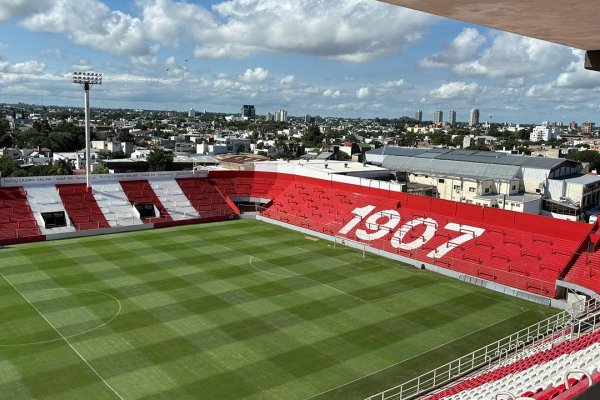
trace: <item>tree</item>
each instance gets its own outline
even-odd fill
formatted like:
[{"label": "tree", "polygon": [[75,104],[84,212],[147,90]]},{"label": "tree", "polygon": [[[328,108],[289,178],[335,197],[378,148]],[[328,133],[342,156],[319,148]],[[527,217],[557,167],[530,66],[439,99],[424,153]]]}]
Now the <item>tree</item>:
[{"label": "tree", "polygon": [[19,170],[19,166],[18,166],[17,162],[10,157],[6,156],[2,156],[1,158],[0,156],[0,175],[3,177],[7,177],[12,175],[15,171]]},{"label": "tree", "polygon": [[93,174],[107,174],[110,172],[108,168],[104,166],[100,166],[102,167],[96,167],[92,173]]},{"label": "tree", "polygon": [[173,155],[164,151],[163,149],[153,149],[150,153],[147,158],[148,165],[149,167],[149,171],[166,171],[171,169],[173,164]]},{"label": "tree", "polygon": [[569,153],[566,157],[567,159],[590,163],[590,169],[594,170],[600,168],[600,154],[598,151],[590,150],[583,150]]},{"label": "tree", "polygon": [[72,167],[70,162],[68,160],[64,159],[60,159],[53,163],[52,167],[52,171],[54,175],[72,175],[73,173]]}]

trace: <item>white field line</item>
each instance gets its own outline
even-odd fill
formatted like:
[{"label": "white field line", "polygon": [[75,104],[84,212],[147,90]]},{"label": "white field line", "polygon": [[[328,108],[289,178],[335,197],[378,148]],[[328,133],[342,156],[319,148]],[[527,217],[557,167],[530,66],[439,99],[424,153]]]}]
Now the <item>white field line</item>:
[{"label": "white field line", "polygon": [[344,387],[368,377],[393,367],[404,363],[412,359],[420,356],[432,351],[469,336],[480,331],[487,329],[493,326],[504,322],[526,312],[527,311],[522,311],[518,313],[508,317],[502,320],[498,321],[466,334],[443,343],[435,347],[417,354],[408,358],[375,371],[361,377],[335,387],[305,398],[302,400],[309,400],[322,395],[338,389]]},{"label": "white field line", "polygon": [[25,343],[5,344],[0,344],[0,347],[10,347],[23,346],[36,345],[50,343],[79,336],[83,335],[87,333],[92,332],[99,329],[113,321],[120,313],[122,309],[121,302],[116,298],[110,294],[102,291],[90,289],[74,288],[52,288],[48,289],[32,290],[27,292],[35,291],[66,290],[64,291],[75,290],[93,292],[100,293],[105,295],[111,298],[116,301],[118,305],[118,309],[114,315],[109,319],[101,324],[87,330],[70,335],[67,335],[62,338],[58,338],[44,341],[32,342]]},{"label": "white field line", "polygon": [[496,301],[510,305],[516,307],[520,307],[521,311],[530,311],[530,309],[526,307],[516,305],[516,304],[508,302],[508,301],[497,299],[486,294],[474,291],[467,290],[467,289],[456,286],[450,283],[444,283],[444,285],[463,291],[468,292],[472,294],[481,296],[482,297],[486,297]]},{"label": "white field line", "polygon": [[404,291],[403,291],[393,294],[379,298],[373,299],[368,301],[369,303],[374,302],[376,302],[389,299],[398,296],[415,291],[421,290],[427,287],[438,285],[441,283],[439,282],[432,282],[432,283]]},{"label": "white field line", "polygon": [[0,272],[0,274],[5,281],[37,312],[48,324],[65,342],[75,353],[94,373],[120,400],[124,400],[122,396],[95,370],[92,366],[74,347],[68,340],[39,310],[27,297]]},{"label": "white field line", "polygon": [[306,276],[298,274],[284,267],[277,267],[283,269],[295,275],[296,276],[290,276],[271,273],[258,268],[252,264],[252,260],[255,259],[259,261],[264,261],[252,256],[250,256],[249,264],[255,269],[260,272],[281,277],[289,278],[306,279],[318,284],[329,288],[330,289],[354,298],[360,301],[365,303],[369,303],[369,301],[363,299],[342,290],[316,280]]}]

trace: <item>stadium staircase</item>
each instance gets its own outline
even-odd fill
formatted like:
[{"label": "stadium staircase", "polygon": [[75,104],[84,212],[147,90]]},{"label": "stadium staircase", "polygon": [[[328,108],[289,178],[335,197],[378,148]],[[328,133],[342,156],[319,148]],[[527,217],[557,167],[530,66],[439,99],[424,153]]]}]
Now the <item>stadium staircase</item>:
[{"label": "stadium staircase", "polygon": [[13,187],[11,188],[4,188],[0,189],[0,244],[7,243],[13,243],[16,241],[34,240],[39,239],[42,235],[32,211],[28,203],[27,194],[24,188],[20,187]]},{"label": "stadium staircase", "polygon": [[99,206],[93,194],[86,192],[86,184],[65,184],[63,185],[56,185],[59,194],[65,209],[75,229],[80,230],[87,230],[94,229],[109,228],[110,225]]},{"label": "stadium staircase", "polygon": [[154,206],[158,212],[158,215],[154,217],[143,218],[142,223],[171,222],[173,219],[154,191],[151,184],[146,180],[132,180],[130,181],[120,181],[121,185],[130,203],[134,206],[144,204],[150,204]]},{"label": "stadium staircase", "polygon": [[144,224],[140,218],[134,214],[133,207],[128,198],[119,181],[110,181],[94,186],[93,190],[93,194],[97,204],[111,228],[118,227],[138,225]]}]

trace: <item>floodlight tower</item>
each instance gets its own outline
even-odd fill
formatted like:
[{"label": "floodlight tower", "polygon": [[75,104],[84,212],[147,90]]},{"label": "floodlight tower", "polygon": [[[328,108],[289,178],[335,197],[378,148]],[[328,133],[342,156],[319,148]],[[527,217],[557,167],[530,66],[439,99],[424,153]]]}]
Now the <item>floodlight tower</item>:
[{"label": "floodlight tower", "polygon": [[85,154],[86,186],[86,191],[90,193],[92,189],[91,184],[91,178],[90,174],[91,170],[91,146],[90,142],[91,138],[90,131],[90,116],[89,95],[90,87],[95,84],[98,85],[102,84],[102,74],[93,72],[74,72],[72,77],[73,83],[81,84],[84,90],[85,123],[85,139],[86,145]]}]

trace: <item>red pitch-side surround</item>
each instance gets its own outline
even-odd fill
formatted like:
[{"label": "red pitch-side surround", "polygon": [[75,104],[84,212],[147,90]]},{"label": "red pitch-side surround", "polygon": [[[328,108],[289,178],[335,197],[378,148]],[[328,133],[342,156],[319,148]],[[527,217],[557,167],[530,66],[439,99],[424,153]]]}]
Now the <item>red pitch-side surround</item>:
[{"label": "red pitch-side surround", "polygon": [[111,227],[97,203],[92,193],[88,193],[87,189],[85,184],[62,184],[56,186],[66,211],[77,230],[83,230],[108,228]]},{"label": "red pitch-side surround", "polygon": [[160,214],[160,217],[152,218],[148,218],[143,221],[144,223],[167,222],[174,221],[163,205],[147,180],[137,180],[133,181],[119,181],[127,197],[132,204],[153,204],[158,210]]}]

